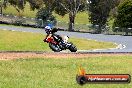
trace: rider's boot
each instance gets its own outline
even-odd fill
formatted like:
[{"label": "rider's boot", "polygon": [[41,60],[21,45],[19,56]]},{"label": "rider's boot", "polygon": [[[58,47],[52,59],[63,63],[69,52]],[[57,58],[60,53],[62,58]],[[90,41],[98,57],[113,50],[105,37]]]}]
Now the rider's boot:
[{"label": "rider's boot", "polygon": [[66,49],[70,47],[72,45],[69,43],[67,43],[63,41],[61,41],[62,46]]},{"label": "rider's boot", "polygon": [[60,45],[62,49],[66,49],[66,43],[64,41],[60,41]]}]

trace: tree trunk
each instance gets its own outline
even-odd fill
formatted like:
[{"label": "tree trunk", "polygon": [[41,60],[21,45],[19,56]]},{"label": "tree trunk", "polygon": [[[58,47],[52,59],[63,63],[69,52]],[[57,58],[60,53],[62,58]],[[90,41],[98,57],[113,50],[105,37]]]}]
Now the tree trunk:
[{"label": "tree trunk", "polygon": [[102,24],[99,24],[99,27],[97,33],[100,34],[101,34],[102,30]]},{"label": "tree trunk", "polygon": [[1,4],[0,6],[0,10],[1,8],[0,13],[2,16],[3,14],[3,9]]},{"label": "tree trunk", "polygon": [[74,24],[75,18],[75,14],[71,13],[69,15],[69,26],[68,31],[74,31]]}]

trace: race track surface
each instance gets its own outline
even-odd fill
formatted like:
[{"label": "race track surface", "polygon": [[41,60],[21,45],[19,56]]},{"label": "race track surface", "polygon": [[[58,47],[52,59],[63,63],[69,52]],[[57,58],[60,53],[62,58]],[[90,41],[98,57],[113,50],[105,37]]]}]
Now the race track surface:
[{"label": "race track surface", "polygon": [[[96,34],[83,33],[75,32],[70,32],[64,31],[61,31],[57,32],[57,34],[64,35],[66,35],[70,37],[75,37],[89,39],[93,39],[98,41],[102,41],[111,42],[118,44],[118,47],[116,49],[112,49],[98,50],[90,50],[92,51],[86,50],[81,50],[78,52],[103,52],[101,53],[106,52],[111,53],[111,52],[113,53],[120,52],[124,53],[122,52],[127,53],[132,52],[132,36],[126,36],[116,35],[112,35]],[[8,26],[0,26],[0,29],[9,30],[18,31],[29,32],[40,33],[45,34],[45,31],[43,29],[31,28],[22,27]]]},{"label": "race track surface", "polygon": [[59,52],[61,53],[55,52],[57,53],[53,52],[0,52],[0,60],[9,60],[24,59],[31,59],[44,58],[42,59],[49,58],[53,59],[51,58],[56,59],[68,59],[73,58],[77,59],[82,58],[87,58],[88,59],[90,57],[94,57],[109,56],[107,57],[114,56],[122,56],[127,55],[132,56],[132,54],[130,53],[108,53],[110,54],[106,53],[67,53]]}]

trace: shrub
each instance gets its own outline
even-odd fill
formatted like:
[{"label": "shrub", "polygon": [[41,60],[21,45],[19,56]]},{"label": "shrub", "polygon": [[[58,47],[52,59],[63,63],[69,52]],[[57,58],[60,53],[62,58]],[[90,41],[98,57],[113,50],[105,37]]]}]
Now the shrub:
[{"label": "shrub", "polygon": [[[52,14],[52,12],[51,12],[46,8],[42,7],[44,8],[42,8],[38,11],[36,16],[37,20],[37,24],[40,26],[44,26],[43,27],[47,25],[49,22],[53,24],[55,26],[57,22],[55,18]],[[42,20],[41,21],[41,19],[42,19]]]},{"label": "shrub", "polygon": [[[118,7],[118,14],[114,22],[114,23],[113,27],[117,27],[124,28],[123,32],[124,31],[125,33],[127,30],[127,28],[132,28],[132,18],[131,20],[132,16],[132,0],[125,0],[121,3],[120,4]],[[118,31],[122,31],[123,30],[121,29]]]}]

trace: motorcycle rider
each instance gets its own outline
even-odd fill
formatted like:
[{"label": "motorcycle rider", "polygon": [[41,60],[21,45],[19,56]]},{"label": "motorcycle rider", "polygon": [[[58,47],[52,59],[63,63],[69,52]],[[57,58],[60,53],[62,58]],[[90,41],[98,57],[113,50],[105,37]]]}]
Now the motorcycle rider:
[{"label": "motorcycle rider", "polygon": [[58,31],[60,29],[54,28],[52,28],[51,24],[47,24],[49,25],[45,26],[45,29],[44,27],[46,34],[47,32],[46,39],[45,37],[44,42],[47,42],[50,37],[52,37],[52,35],[53,35],[57,36],[58,40],[56,40],[60,43],[62,43],[60,44],[66,47],[68,47],[66,45],[68,38],[67,40],[66,36],[62,36],[54,34],[54,33]]},{"label": "motorcycle rider", "polygon": [[48,41],[48,40],[52,35],[51,29],[52,30],[50,26],[46,26],[45,29],[46,34],[47,32],[46,38],[44,40],[45,42]]}]

